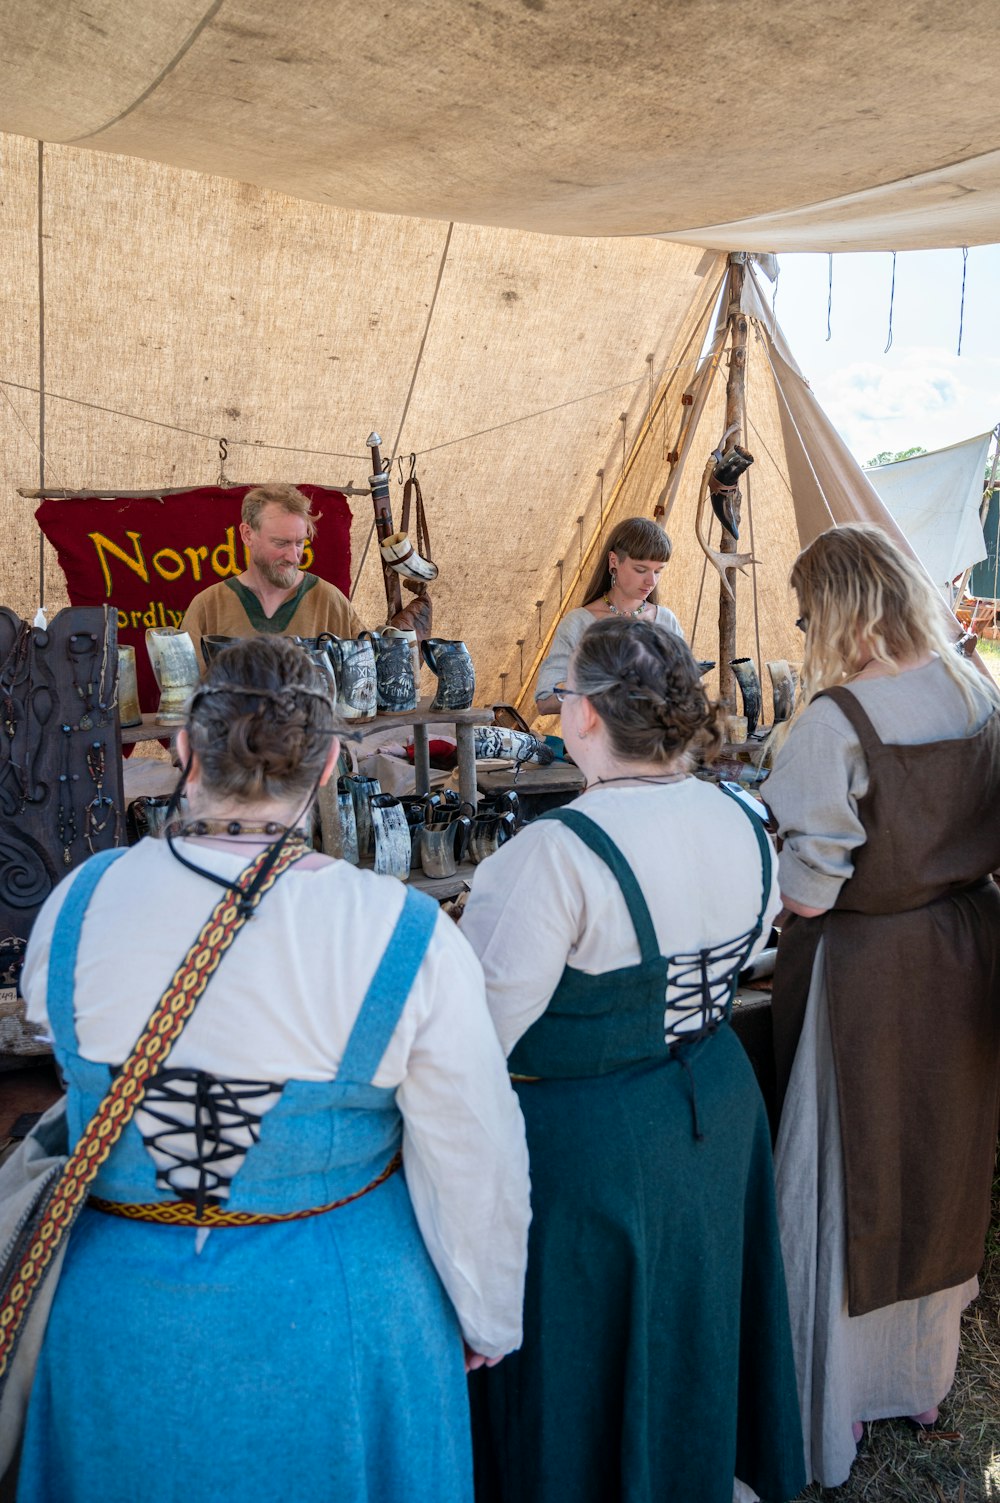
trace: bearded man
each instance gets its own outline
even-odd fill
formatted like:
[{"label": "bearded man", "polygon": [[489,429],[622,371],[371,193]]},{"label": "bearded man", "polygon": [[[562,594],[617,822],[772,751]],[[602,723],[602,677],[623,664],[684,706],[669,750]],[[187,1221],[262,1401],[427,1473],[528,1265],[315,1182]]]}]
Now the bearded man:
[{"label": "bearded man", "polygon": [[241,575],[212,584],[192,599],[179,629],[189,634],[202,661],[201,638],[207,634],[246,638],[262,633],[313,638],[325,631],[342,638],[355,638],[366,628],[346,597],[332,584],[300,569],[305,543],[315,535],[316,523],[309,499],[292,484],[268,484],[249,490],[243,500],[240,534],[248,555],[247,567]]}]

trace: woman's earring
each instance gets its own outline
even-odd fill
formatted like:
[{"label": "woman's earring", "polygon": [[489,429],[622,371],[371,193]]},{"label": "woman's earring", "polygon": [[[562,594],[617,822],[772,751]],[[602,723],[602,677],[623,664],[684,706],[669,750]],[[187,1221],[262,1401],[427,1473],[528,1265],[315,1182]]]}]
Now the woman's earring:
[{"label": "woman's earring", "polygon": [[612,589],[617,585],[617,576],[618,572],[616,567],[612,567],[610,570],[610,574]]}]

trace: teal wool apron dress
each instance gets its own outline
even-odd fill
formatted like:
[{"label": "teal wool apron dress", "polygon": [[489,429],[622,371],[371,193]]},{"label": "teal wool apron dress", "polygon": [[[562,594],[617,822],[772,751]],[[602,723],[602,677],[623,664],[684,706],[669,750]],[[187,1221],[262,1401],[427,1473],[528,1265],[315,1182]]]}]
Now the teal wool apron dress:
[{"label": "teal wool apron dress", "polygon": [[[393,1090],[371,1084],[437,922],[437,905],[411,892],[361,1007],[334,1081],[220,1082],[209,1076],[197,1084],[208,1102],[204,1120],[234,1112],[260,1086],[279,1093],[230,1182],[225,1212],[305,1216],[299,1220],[203,1229],[138,1220],[86,1206],[72,1232],[32,1391],[20,1471],[17,1503],[287,1503],[308,1499],[312,1503],[468,1503],[472,1490],[466,1387],[459,1324],[418,1230],[403,1172],[387,1173],[401,1144],[402,1125]],[[90,871],[84,866],[58,917],[50,956],[48,1008],[59,1064],[67,1080],[69,1129],[73,1141],[108,1088],[113,1070],[79,1054],[74,1017],[74,964]],[[136,1208],[178,1203],[177,1192],[162,1188],[152,1156],[134,1118],[93,1183],[96,1202]],[[172,1081],[155,1077],[149,1088],[166,1114]],[[358,1196],[320,1215],[309,1210]],[[219,1162],[214,1142],[207,1168]]]},{"label": "teal wool apron dress", "polygon": [[[758,819],[751,815],[762,855],[764,898],[756,929],[715,950],[664,958],[645,900],[623,855],[598,825],[573,809],[548,813],[574,831],[612,870],[627,904],[641,952],[640,963],[595,976],[566,967],[548,1008],[519,1041],[509,1061],[524,1116],[531,1163],[533,1219],[530,1227],[523,1349],[472,1380],[476,1490],[478,1503],[730,1503],[736,1475],[769,1500],[790,1499],[805,1486],[800,1423],[783,1272],[775,1216],[770,1139],[765,1110],[749,1060],[727,1023],[738,971],[758,934],[770,885],[771,851]],[[667,995],[691,1032],[664,1033]]]}]

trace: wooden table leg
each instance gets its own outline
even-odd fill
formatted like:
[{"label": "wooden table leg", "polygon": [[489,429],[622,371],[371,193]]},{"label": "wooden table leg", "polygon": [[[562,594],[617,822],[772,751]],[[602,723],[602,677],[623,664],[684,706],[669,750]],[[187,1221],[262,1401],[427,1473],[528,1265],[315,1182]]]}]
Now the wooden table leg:
[{"label": "wooden table leg", "polygon": [[463,802],[470,804],[473,810],[476,810],[478,797],[474,740],[474,726],[460,723],[456,725],[459,784],[460,796]]},{"label": "wooden table leg", "polygon": [[426,724],[415,724],[413,728],[414,738],[414,761],[415,787],[417,795],[427,795],[430,790],[430,777],[429,744]]},{"label": "wooden table leg", "polygon": [[318,792],[317,801],[321,830],[321,847],[324,854],[342,860],[344,853],[343,831],[340,818],[337,794],[337,778],[334,774]]}]

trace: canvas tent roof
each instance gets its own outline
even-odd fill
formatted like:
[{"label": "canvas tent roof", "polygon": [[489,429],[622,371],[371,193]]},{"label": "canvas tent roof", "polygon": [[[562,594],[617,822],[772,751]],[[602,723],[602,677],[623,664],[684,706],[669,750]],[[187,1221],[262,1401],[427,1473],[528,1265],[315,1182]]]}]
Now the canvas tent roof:
[{"label": "canvas tent roof", "polygon": [[[693,536],[694,503],[704,458],[721,436],[724,372],[698,379],[698,356],[714,318],[729,246],[798,247],[797,219],[844,218],[823,245],[968,243],[1000,237],[1000,130],[968,86],[965,66],[997,23],[993,6],[975,3],[947,23],[905,3],[887,19],[789,3],[756,17],[743,6],[569,6],[561,0],[495,0],[487,7],[433,1],[387,10],[303,1],[277,12],[241,1],[151,6],[12,1],[0,19],[0,216],[7,288],[2,319],[0,495],[12,526],[0,566],[0,599],[29,616],[37,604],[37,535],[18,485],[122,489],[205,483],[218,475],[218,438],[228,438],[227,479],[366,483],[365,434],[377,426],[388,454],[417,452],[442,579],[435,593],[437,634],[467,638],[478,668],[480,700],[530,698],[533,668],[607,528],[622,514],[647,513],[671,474],[673,558],[665,591],[700,656],[716,657],[717,592]],[[797,547],[833,520],[886,514],[803,382],[751,279],[746,442],[758,457],[748,484],[758,569],[740,582],[740,652],[764,658],[799,655],[785,583]],[[369,557],[355,601],[366,620],[383,619],[380,574]],[[357,568],[370,530],[370,506],[356,499],[352,547]],[[680,480],[667,458],[703,409]],[[961,157],[967,166],[945,191],[929,185]],[[65,603],[50,563],[47,604]],[[766,228],[744,240],[749,216]]]},{"label": "canvas tent roof", "polygon": [[790,0],[764,7],[728,0],[707,5],[615,0],[413,0],[366,4],[356,0],[133,0],[7,0],[0,23],[0,130],[195,169],[339,207],[575,235],[659,234],[719,249],[896,249],[1000,241],[1000,123],[976,86],[981,57],[994,55],[1000,18],[994,0],[930,9],[922,0],[898,0],[892,7]]}]

